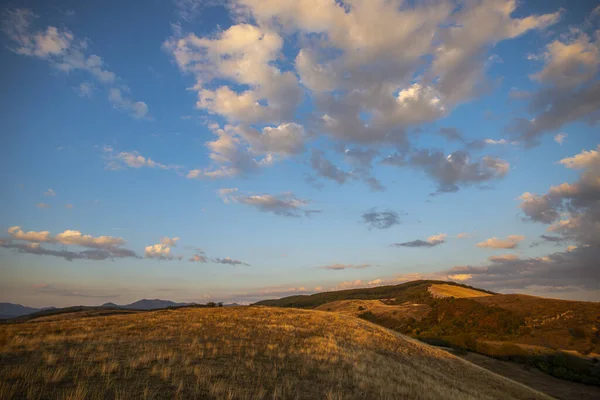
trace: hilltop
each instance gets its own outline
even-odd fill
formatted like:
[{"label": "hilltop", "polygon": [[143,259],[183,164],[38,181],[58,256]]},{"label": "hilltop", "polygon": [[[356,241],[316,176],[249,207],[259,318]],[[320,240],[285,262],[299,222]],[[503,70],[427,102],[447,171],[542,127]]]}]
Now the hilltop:
[{"label": "hilltop", "polygon": [[305,296],[295,296],[274,300],[263,301],[255,304],[285,307],[308,308],[354,316],[370,321],[429,343],[472,351],[502,359],[517,361],[533,365],[552,375],[565,379],[593,384],[600,384],[600,317],[600,303],[558,300],[515,294],[503,295],[450,282],[436,281],[415,281],[399,285],[321,293]]},{"label": "hilltop", "polygon": [[302,308],[314,308],[327,303],[340,300],[350,300],[359,299],[364,300],[387,299],[395,299],[396,302],[407,301],[425,301],[431,297],[427,290],[431,284],[448,285],[475,290],[483,294],[496,294],[486,290],[472,288],[468,286],[452,282],[429,280],[418,280],[396,285],[380,286],[371,288],[355,289],[325,292],[308,295],[301,295],[291,296],[273,300],[264,300],[256,303],[253,305]]},{"label": "hilltop", "polygon": [[448,399],[544,399],[548,397],[527,387],[478,367],[448,353],[366,321],[348,316],[318,311],[253,307],[189,308],[55,321],[21,323],[0,326],[0,382],[0,398],[112,398],[124,396],[134,398],[293,399]]}]

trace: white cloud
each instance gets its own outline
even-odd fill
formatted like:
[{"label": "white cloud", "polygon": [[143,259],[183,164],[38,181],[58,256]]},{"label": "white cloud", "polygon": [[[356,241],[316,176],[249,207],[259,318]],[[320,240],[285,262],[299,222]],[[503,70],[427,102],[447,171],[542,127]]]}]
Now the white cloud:
[{"label": "white cloud", "polygon": [[[109,71],[106,67],[102,58],[94,54],[88,54],[88,48],[89,42],[85,39],[79,39],[67,29],[61,29],[51,26],[41,30],[33,30],[32,24],[37,17],[34,13],[26,9],[7,10],[2,29],[13,42],[11,50],[20,55],[35,57],[47,61],[56,69],[66,73],[76,70],[84,71],[100,83],[106,86],[109,92],[109,99],[116,108],[126,111],[136,118],[146,117],[148,113],[147,105],[143,102],[134,100],[121,94],[127,87],[117,84],[119,80],[114,72]],[[89,97],[93,89],[93,84],[83,81],[77,88],[79,95]]]},{"label": "white cloud", "polygon": [[173,247],[177,246],[176,245],[176,242],[180,240],[180,238],[178,237],[168,238],[170,237],[163,237],[161,240],[161,244],[167,245]]},{"label": "white cloud", "polygon": [[169,260],[173,259],[173,255],[171,253],[171,248],[166,244],[161,243],[157,244],[151,245],[145,247],[145,258],[154,258],[162,260]]},{"label": "white cloud", "polygon": [[[530,100],[528,111],[534,118],[518,118],[513,121],[512,129],[517,137],[524,140],[528,145],[538,144],[540,135],[559,129],[566,124],[580,119],[593,125],[600,120],[600,84],[597,79],[600,63],[600,30],[596,30],[591,37],[578,28],[573,27],[568,34],[561,35],[558,39],[553,41],[546,46],[546,50],[537,58],[542,60],[544,64],[542,69],[531,76],[532,80],[540,84],[540,88],[529,96]],[[563,134],[557,134],[554,139],[560,144],[564,139]]]},{"label": "white cloud", "polygon": [[[194,88],[198,93],[197,107],[223,116],[232,122],[253,123],[260,121],[264,123],[276,123],[290,120],[301,99],[302,93],[295,75],[291,72],[283,72],[274,66],[283,46],[283,40],[278,33],[249,24],[241,23],[220,32],[213,38],[201,38],[192,33],[182,37],[173,36],[165,42],[163,47],[170,53],[181,70],[194,76],[197,82]],[[222,86],[214,90],[206,88],[206,85],[216,79],[224,79],[234,84],[248,85],[250,89],[239,92],[232,90],[230,86]]]},{"label": "white cloud", "polygon": [[500,249],[511,249],[516,248],[521,241],[525,239],[525,237],[521,235],[508,235],[506,239],[502,239],[495,237],[490,238],[482,242],[477,243],[477,247],[483,248]]},{"label": "white cloud", "polygon": [[373,266],[370,264],[341,264],[337,263],[335,264],[331,264],[320,267],[321,269],[332,270],[338,270],[357,269],[363,269],[368,268]]},{"label": "white cloud", "polygon": [[563,143],[566,139],[568,135],[565,133],[559,133],[554,136],[554,141],[557,143],[562,145]]},{"label": "white cloud", "polygon": [[[109,236],[103,236],[95,237],[91,235],[86,235],[76,230],[66,230],[54,236],[51,235],[49,231],[33,231],[25,232],[18,226],[13,226],[8,229],[10,240],[1,242],[0,247],[11,248],[22,253],[27,253],[39,255],[50,255],[64,258],[70,261],[74,259],[103,260],[115,258],[132,257],[137,257],[136,253],[123,247],[126,241],[121,238]],[[89,249],[77,252],[66,250],[54,250],[39,246],[41,243],[68,246],[78,246]]]},{"label": "white cloud", "polygon": [[48,189],[44,194],[45,196],[49,196],[49,197],[57,195],[56,194],[56,192],[52,189]]},{"label": "white cloud", "polygon": [[232,194],[238,190],[226,189],[217,191],[225,204],[232,203],[243,204],[257,209],[260,211],[273,213],[280,216],[293,217],[306,216],[319,211],[306,209],[310,201],[297,198],[291,193],[282,193],[277,195],[263,194],[254,195],[252,194]]},{"label": "white cloud", "polygon": [[127,167],[134,168],[156,168],[166,170],[174,169],[175,170],[182,168],[181,166],[164,164],[157,162],[150,158],[145,157],[141,155],[136,151],[128,152],[120,152],[116,153],[112,147],[108,146],[104,146],[103,151],[105,154],[106,162],[106,168],[112,170],[119,170]]}]

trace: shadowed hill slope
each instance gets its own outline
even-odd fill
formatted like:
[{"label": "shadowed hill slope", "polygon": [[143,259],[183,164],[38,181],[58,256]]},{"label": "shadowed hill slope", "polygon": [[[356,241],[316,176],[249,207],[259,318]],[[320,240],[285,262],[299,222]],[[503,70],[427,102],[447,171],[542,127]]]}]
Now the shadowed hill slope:
[{"label": "shadowed hill slope", "polygon": [[325,399],[543,399],[547,397],[524,386],[480,368],[447,353],[357,318],[325,312],[269,308],[231,308],[183,309],[48,322],[33,322],[0,326],[0,382],[0,398],[68,398],[111,398],[124,396],[130,398],[176,398],[247,399],[264,398]]}]

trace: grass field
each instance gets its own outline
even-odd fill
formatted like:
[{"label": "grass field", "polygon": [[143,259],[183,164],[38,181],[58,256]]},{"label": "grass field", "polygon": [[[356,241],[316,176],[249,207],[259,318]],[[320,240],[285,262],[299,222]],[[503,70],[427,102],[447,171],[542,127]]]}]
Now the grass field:
[{"label": "grass field", "polygon": [[423,344],[371,323],[349,316],[327,312],[257,307],[166,310],[133,314],[59,319],[0,325],[0,398],[120,399],[139,398],[277,399],[544,399],[545,395],[471,364],[446,352]]},{"label": "grass field", "polygon": [[477,290],[469,288],[454,285],[444,284],[433,284],[429,286],[428,290],[434,298],[444,298],[448,297],[461,298],[467,298],[487,296],[492,296],[491,294]]}]

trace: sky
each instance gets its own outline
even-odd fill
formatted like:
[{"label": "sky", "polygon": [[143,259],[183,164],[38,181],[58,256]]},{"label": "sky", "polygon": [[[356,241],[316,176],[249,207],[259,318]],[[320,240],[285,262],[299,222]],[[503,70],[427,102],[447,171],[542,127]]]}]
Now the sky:
[{"label": "sky", "polygon": [[333,290],[396,284],[417,279],[449,280],[502,293],[522,293],[555,298],[600,301],[600,8],[595,1],[433,0],[246,0],[98,1],[10,1],[1,11],[0,54],[1,117],[0,178],[0,301],[39,307],[113,303],[126,304],[145,297],[191,302],[223,301],[247,304],[263,299]]}]

